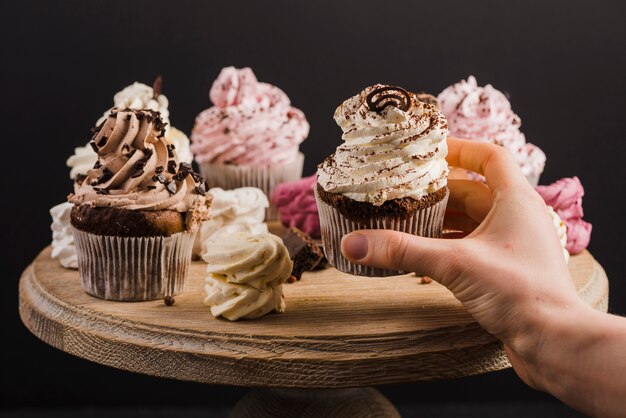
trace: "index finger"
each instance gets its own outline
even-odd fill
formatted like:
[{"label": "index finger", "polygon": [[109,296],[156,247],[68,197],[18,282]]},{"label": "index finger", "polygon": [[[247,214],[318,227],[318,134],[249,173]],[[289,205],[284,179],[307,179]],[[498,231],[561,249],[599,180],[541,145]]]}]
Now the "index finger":
[{"label": "index finger", "polygon": [[506,149],[500,146],[488,143],[448,137],[447,139],[448,149],[448,153],[446,158],[449,164],[454,167],[459,167],[484,175],[488,185],[491,190],[501,189],[501,190],[524,184],[528,187],[529,184],[517,163]]}]

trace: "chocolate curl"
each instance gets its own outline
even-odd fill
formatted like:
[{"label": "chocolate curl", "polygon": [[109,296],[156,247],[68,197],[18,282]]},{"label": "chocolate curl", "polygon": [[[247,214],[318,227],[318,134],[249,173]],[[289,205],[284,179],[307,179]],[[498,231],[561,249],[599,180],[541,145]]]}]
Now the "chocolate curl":
[{"label": "chocolate curl", "polygon": [[156,100],[161,93],[163,80],[161,75],[158,75],[155,79],[153,83],[153,99],[155,99]]},{"label": "chocolate curl", "polygon": [[385,86],[372,90],[366,97],[366,102],[368,109],[379,113],[387,107],[390,106],[394,106],[403,111],[407,111],[411,104],[411,98],[407,91],[397,86]]}]

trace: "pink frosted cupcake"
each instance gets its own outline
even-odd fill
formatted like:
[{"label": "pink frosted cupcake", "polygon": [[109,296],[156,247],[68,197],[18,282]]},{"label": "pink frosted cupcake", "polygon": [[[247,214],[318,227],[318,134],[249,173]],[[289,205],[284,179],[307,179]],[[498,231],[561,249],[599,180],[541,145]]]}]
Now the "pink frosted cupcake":
[{"label": "pink frosted cupcake", "polygon": [[286,227],[295,227],[307,233],[313,238],[321,238],[320,223],[317,205],[314,192],[317,181],[317,176],[313,175],[294,182],[278,184],[275,189],[271,197],[272,202],[276,205],[281,223]]},{"label": "pink frosted cupcake", "polygon": [[[282,90],[269,84],[259,82],[250,68],[237,69],[232,66],[223,69],[211,88],[210,97],[214,105],[197,116],[191,137],[191,149],[209,186],[230,189],[247,186],[258,187],[270,196],[276,184],[297,180],[301,177],[304,157],[299,150],[299,144],[308,136],[309,126],[303,113],[298,109],[291,106],[289,98]],[[275,207],[271,206],[268,213],[268,219],[276,219],[277,215]]]},{"label": "pink frosted cupcake", "polygon": [[[509,101],[504,94],[489,84],[484,87],[478,86],[476,80],[473,76],[469,76],[467,81],[463,80],[443,90],[438,97],[440,108],[449,123],[450,135],[463,138],[492,143],[505,147],[512,153],[529,182],[534,186],[538,185],[539,178],[545,166],[546,157],[542,150],[533,144],[527,143],[524,134],[520,131],[521,121],[518,115],[513,112]],[[479,176],[469,176],[475,178]]]}]

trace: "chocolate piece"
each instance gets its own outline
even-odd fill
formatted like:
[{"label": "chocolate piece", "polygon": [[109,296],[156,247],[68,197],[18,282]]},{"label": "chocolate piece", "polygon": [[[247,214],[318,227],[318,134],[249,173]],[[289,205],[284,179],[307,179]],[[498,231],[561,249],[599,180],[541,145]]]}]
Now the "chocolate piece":
[{"label": "chocolate piece", "polygon": [[104,183],[111,179],[113,176],[113,174],[108,167],[107,168],[106,166],[102,168],[102,175],[97,179],[96,184],[99,184]]},{"label": "chocolate piece", "polygon": [[313,271],[324,257],[324,256],[317,243],[306,233],[292,226],[282,238],[284,244],[288,251],[293,264],[292,275],[299,281],[304,271]]},{"label": "chocolate piece", "polygon": [[379,113],[387,107],[390,106],[394,106],[403,111],[407,111],[411,104],[411,98],[408,92],[402,88],[395,86],[385,86],[373,90],[366,96],[366,104],[369,110],[374,111]]},{"label": "chocolate piece", "polygon": [[162,173],[164,170],[164,166],[157,166],[155,169],[155,173],[158,174]]},{"label": "chocolate piece", "polygon": [[180,171],[171,178],[175,180],[176,181],[183,181],[189,174],[189,172],[185,171]]},{"label": "chocolate piece", "polygon": [[72,225],[83,231],[99,235],[132,237],[170,236],[175,233],[186,231],[185,214],[170,210],[148,211],[122,209],[110,207],[92,207],[87,204],[72,207],[70,219]]},{"label": "chocolate piece", "polygon": [[173,160],[169,160],[167,164],[167,169],[171,174],[175,174],[177,172],[176,167],[176,162]]},{"label": "chocolate piece", "polygon": [[182,171],[182,170],[190,172],[193,171],[192,165],[188,163],[184,162],[180,162],[179,166],[179,170]]},{"label": "chocolate piece", "polygon": [[105,188],[95,187],[93,187],[93,190],[96,191],[96,194],[106,195],[110,194],[109,190]]},{"label": "chocolate piece", "polygon": [[144,174],[144,170],[142,169],[136,168],[134,172],[132,173],[131,178],[135,178],[139,177]]},{"label": "chocolate piece", "polygon": [[174,156],[174,152],[175,146],[173,144],[169,144],[165,147],[167,147],[168,155],[169,158],[173,158]]},{"label": "chocolate piece", "polygon": [[174,305],[175,301],[174,297],[173,297],[169,295],[164,297],[164,304],[169,307],[173,305]]},{"label": "chocolate piece", "polygon": [[94,151],[94,152],[98,153],[99,149],[95,142],[92,141],[88,143],[90,144],[90,145]]},{"label": "chocolate piece", "polygon": [[193,179],[196,183],[200,183],[201,182],[203,178],[200,174],[195,172],[191,172],[192,177]]},{"label": "chocolate piece", "polygon": [[380,218],[384,217],[398,219],[405,219],[415,214],[416,211],[432,206],[442,200],[446,196],[447,190],[446,186],[417,200],[409,197],[394,199],[384,202],[381,206],[376,206],[370,203],[357,201],[349,198],[341,194],[326,192],[318,182],[317,187],[317,192],[321,200],[338,210],[342,215],[351,220],[358,223],[368,223],[373,218]]},{"label": "chocolate piece", "polygon": [[93,169],[97,169],[102,167],[102,165],[99,159],[95,162],[95,163],[93,167]]},{"label": "chocolate piece", "polygon": [[102,146],[106,145],[108,138],[104,135],[103,135],[98,143],[97,142],[98,147],[104,147]]},{"label": "chocolate piece", "polygon": [[196,186],[195,189],[196,192],[201,195],[204,196],[206,195],[206,193],[204,189],[204,187],[198,186]]},{"label": "chocolate piece", "polygon": [[171,194],[175,194],[177,190],[176,182],[174,181],[170,181],[166,183],[165,184],[166,188]]},{"label": "chocolate piece", "polygon": [[153,99],[155,99],[156,100],[161,93],[163,80],[161,75],[158,75],[155,79],[153,83]]},{"label": "chocolate piece", "polygon": [[152,177],[152,180],[156,182],[157,181],[163,184],[164,184],[168,181],[164,174],[162,173],[160,173]]}]

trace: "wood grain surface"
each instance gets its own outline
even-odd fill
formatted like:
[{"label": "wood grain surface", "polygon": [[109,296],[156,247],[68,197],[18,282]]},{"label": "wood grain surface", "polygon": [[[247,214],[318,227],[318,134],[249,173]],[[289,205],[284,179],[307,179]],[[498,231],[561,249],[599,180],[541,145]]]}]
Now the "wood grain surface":
[{"label": "wood grain surface", "polygon": [[[110,302],[89,296],[82,289],[77,271],[62,268],[57,261],[50,258],[50,248],[45,248],[24,272],[20,281],[20,315],[25,325],[39,338],[65,352],[112,367],[158,376],[208,383],[250,386],[317,388],[353,387],[436,379],[453,378],[498,370],[510,366],[499,342],[477,325],[448,290],[436,283],[420,284],[420,279],[412,275],[378,278],[355,277],[330,269],[305,274],[300,282],[285,285],[286,313],[272,314],[258,320],[233,322],[212,317],[208,308],[202,304],[205,266],[202,262],[193,262],[184,294],[176,296],[176,303],[168,308],[162,301],[140,302]],[[571,259],[570,268],[582,298],[596,309],[607,311],[608,281],[602,268],[587,251]]]}]

